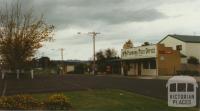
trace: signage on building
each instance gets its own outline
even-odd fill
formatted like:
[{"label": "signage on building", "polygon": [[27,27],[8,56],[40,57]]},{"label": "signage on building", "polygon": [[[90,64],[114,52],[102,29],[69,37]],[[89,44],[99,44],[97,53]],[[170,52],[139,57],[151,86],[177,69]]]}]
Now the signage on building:
[{"label": "signage on building", "polygon": [[149,45],[151,46],[146,46],[136,47],[129,49],[122,49],[121,54],[122,59],[132,59],[147,58],[152,58],[156,57],[157,53],[157,50],[156,45]]}]

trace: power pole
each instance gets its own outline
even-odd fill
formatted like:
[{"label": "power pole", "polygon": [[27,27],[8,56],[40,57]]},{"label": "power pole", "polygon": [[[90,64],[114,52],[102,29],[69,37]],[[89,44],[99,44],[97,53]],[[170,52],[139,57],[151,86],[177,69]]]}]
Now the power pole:
[{"label": "power pole", "polygon": [[[95,39],[97,34],[101,34],[97,32],[88,32],[89,35],[92,35],[93,43],[93,75],[95,75],[96,65],[95,60],[96,62],[95,57]],[[78,34],[81,34],[81,32],[78,32]]]},{"label": "power pole", "polygon": [[59,49],[61,50],[61,59],[63,63],[63,53],[64,49],[63,48]]}]

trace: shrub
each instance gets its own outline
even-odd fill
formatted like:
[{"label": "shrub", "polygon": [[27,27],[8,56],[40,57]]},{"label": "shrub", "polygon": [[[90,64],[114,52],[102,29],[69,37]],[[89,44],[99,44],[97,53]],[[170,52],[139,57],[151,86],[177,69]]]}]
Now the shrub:
[{"label": "shrub", "polygon": [[199,64],[199,60],[195,57],[190,57],[189,59],[188,57],[187,63],[197,65]]},{"label": "shrub", "polygon": [[195,76],[200,76],[200,73],[198,71],[184,70],[182,71],[177,71],[177,75],[182,75]]},{"label": "shrub", "polygon": [[11,108],[11,104],[7,102],[7,98],[3,96],[4,97],[0,97],[0,110],[5,109],[10,109]]},{"label": "shrub", "polygon": [[47,98],[43,103],[38,101],[39,100],[34,99],[32,96],[28,95],[20,95],[10,96],[6,96],[0,97],[0,110],[34,110],[39,109],[56,110],[67,110],[71,109],[71,106],[69,102],[67,97],[62,94],[56,94]]},{"label": "shrub", "polygon": [[1,97],[0,100],[0,109],[10,109],[10,110],[14,109],[17,110],[15,109],[20,110],[36,109],[40,107],[41,107],[41,103],[32,97],[33,96],[27,95],[15,95],[17,96],[13,96]]},{"label": "shrub", "polygon": [[45,102],[44,100],[45,107],[49,110],[68,110],[72,107],[71,106],[67,97],[62,94],[55,94],[49,97],[48,98]]}]

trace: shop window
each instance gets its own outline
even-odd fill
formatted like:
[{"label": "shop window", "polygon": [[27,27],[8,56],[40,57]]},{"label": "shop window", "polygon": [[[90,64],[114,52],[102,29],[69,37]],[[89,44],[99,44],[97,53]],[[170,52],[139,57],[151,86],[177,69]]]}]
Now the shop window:
[{"label": "shop window", "polygon": [[133,64],[133,68],[136,69],[136,64]]},{"label": "shop window", "polygon": [[143,62],[143,69],[149,69],[149,63],[147,62]]},{"label": "shop window", "polygon": [[150,69],[156,69],[156,61],[154,60],[152,61],[150,61]]},{"label": "shop window", "polygon": [[182,49],[182,45],[176,45],[176,50],[181,51]]}]

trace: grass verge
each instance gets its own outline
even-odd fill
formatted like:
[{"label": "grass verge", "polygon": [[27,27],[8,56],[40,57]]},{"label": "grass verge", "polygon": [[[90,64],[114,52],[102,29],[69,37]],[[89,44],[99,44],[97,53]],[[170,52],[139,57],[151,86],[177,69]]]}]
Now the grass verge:
[{"label": "grass verge", "polygon": [[[198,109],[196,108],[176,108],[168,107],[167,105],[167,101],[153,98],[141,95],[136,94],[134,93],[121,90],[109,89],[106,89],[102,90],[95,90],[81,91],[63,92],[63,94],[70,98],[70,101],[74,109],[80,111],[78,110],[96,111],[100,110],[101,111],[198,111]],[[47,98],[51,93],[44,93],[40,94],[34,94],[33,96],[41,100]]]}]

